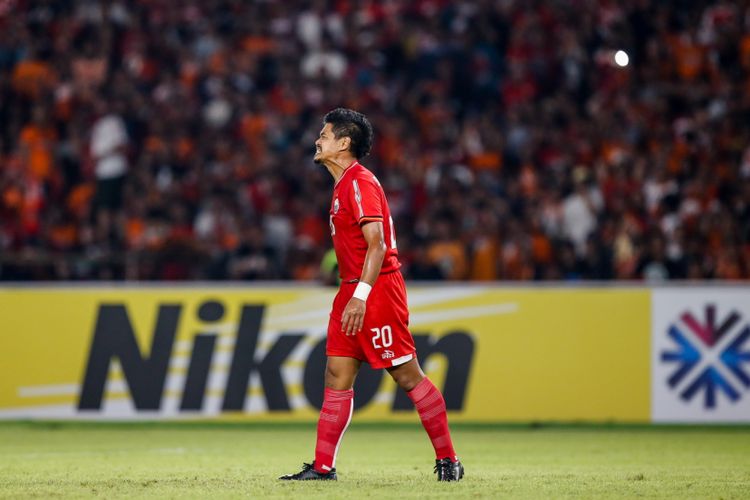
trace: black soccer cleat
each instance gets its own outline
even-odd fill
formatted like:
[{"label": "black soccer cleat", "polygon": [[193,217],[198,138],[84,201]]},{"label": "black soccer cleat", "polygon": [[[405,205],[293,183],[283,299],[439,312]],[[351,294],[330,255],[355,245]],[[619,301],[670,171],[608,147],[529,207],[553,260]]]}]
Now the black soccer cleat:
[{"label": "black soccer cleat", "polygon": [[303,467],[301,471],[294,474],[290,474],[279,477],[280,480],[292,480],[296,481],[311,480],[337,480],[336,468],[331,469],[328,473],[320,473],[314,469],[314,461],[311,463],[303,463]]},{"label": "black soccer cleat", "polygon": [[442,459],[436,460],[434,471],[437,475],[437,481],[459,481],[464,475],[464,468],[460,461],[453,462],[450,458],[446,458]]}]

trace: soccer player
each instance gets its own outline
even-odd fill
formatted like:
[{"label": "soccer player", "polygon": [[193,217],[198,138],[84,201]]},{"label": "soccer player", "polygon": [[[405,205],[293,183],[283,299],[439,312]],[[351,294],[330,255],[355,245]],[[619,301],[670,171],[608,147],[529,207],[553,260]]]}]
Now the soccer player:
[{"label": "soccer player", "polygon": [[408,314],[405,284],[401,274],[394,227],[384,192],[377,178],[357,161],[370,153],[373,137],[371,124],[364,115],[352,110],[339,108],[327,113],[317,142],[314,161],[325,166],[335,180],[329,216],[330,227],[341,278],[340,288],[334,300],[327,333],[324,401],[318,422],[315,459],[298,473],[282,476],[283,480],[337,480],[335,460],[344,433],[351,419],[353,410],[353,384],[361,364],[366,361],[374,369],[385,368],[413,402],[436,453],[435,472],[439,481],[458,481],[463,477],[464,469],[454,450],[448,426],[445,401],[441,393],[423,373],[417,360],[414,342],[408,327]]}]

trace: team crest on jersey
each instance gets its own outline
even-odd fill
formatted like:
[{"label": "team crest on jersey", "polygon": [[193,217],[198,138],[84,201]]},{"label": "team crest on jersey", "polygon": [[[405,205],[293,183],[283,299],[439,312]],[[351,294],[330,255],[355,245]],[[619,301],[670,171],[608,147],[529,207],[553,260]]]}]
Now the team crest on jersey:
[{"label": "team crest on jersey", "polygon": [[334,214],[337,214],[338,211],[340,206],[338,197],[334,201],[333,210]]}]

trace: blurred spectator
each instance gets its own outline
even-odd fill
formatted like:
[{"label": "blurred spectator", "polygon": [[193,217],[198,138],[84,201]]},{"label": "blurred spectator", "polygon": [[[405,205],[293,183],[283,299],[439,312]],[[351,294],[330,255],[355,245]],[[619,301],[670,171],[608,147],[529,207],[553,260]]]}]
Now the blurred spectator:
[{"label": "blurred spectator", "polygon": [[233,251],[228,264],[229,270],[229,278],[237,280],[256,280],[261,279],[268,280],[280,278],[275,260],[276,255],[273,249],[264,243],[263,231],[257,226],[249,226],[245,230],[240,240],[239,246]]},{"label": "blurred spectator", "polygon": [[588,186],[586,180],[586,173],[581,166],[573,170],[573,178],[574,190],[563,200],[562,209],[562,235],[574,244],[576,253],[581,256],[584,252],[587,239],[593,233],[597,226],[598,216],[602,208],[602,199],[598,188]]},{"label": "blurred spectator", "polygon": [[428,281],[444,279],[443,273],[439,266],[431,261],[427,255],[427,249],[423,243],[419,242],[414,245],[411,263],[406,267],[406,271],[412,279]]},{"label": "blurred spectator", "polygon": [[120,115],[109,109],[109,105],[101,100],[96,100],[96,106],[97,117],[92,127],[90,147],[90,151],[95,164],[96,190],[96,203],[98,228],[103,239],[108,238],[113,224],[112,219],[121,214],[123,189],[128,167],[126,152],[128,138],[124,123]]},{"label": "blurred spectator", "polygon": [[[197,1],[28,2],[7,0],[0,9],[0,263],[0,280],[110,279],[319,279],[321,262],[331,243],[327,233],[331,178],[310,160],[321,117],[334,106],[354,107],[370,116],[377,136],[372,155],[363,161],[378,175],[390,201],[408,279],[501,280],[595,280],[750,279],[750,2],[707,2],[514,0],[352,2],[347,0],[229,2]],[[628,64],[614,57],[618,49],[628,53]]]},{"label": "blurred spectator", "polygon": [[465,250],[463,243],[457,237],[457,233],[453,230],[449,221],[444,219],[438,219],[431,222],[434,226],[434,239],[429,245],[427,249],[426,255],[428,262],[438,268],[443,279],[457,280],[466,278],[467,266]]}]

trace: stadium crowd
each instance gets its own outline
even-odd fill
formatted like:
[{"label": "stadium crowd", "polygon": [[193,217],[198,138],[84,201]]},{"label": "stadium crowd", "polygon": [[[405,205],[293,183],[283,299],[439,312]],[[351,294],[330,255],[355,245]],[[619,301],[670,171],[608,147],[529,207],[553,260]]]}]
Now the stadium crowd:
[{"label": "stadium crowd", "polygon": [[[418,280],[585,280],[750,279],[750,1],[579,0],[331,1],[152,0],[60,1],[2,0],[0,12],[0,280],[319,279],[320,264],[331,245],[327,227],[332,178],[310,159],[323,114],[340,105],[365,112],[374,124],[376,138],[373,153],[362,161],[378,175],[389,197],[406,277]],[[629,55],[628,65],[614,63],[617,49]]]}]

